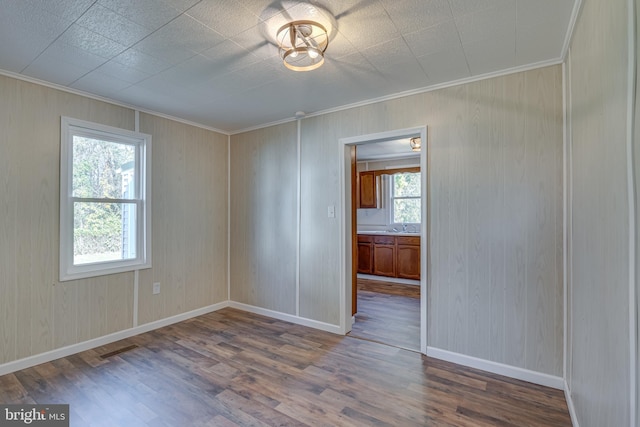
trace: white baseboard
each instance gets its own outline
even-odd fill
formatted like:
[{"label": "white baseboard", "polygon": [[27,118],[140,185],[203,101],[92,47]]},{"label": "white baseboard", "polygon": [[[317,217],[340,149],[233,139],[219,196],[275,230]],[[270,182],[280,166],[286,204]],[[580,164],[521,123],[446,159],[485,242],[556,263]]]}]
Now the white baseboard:
[{"label": "white baseboard", "polygon": [[470,367],[528,382],[561,390],[564,390],[565,383],[563,378],[547,374],[482,359],[453,352],[432,347],[427,347],[427,356]]},{"label": "white baseboard", "polygon": [[0,376],[24,369],[94,348],[127,338],[192,318],[222,309],[229,306],[229,301],[219,303],[155,321],[100,337],[79,343],[67,346],[0,365]]},{"label": "white baseboard", "polygon": [[228,306],[230,307],[249,312],[262,315],[276,319],[286,321],[297,324],[341,335],[344,335],[345,333],[340,326],[301,317],[285,313],[275,311],[238,302],[230,301]]},{"label": "white baseboard", "polygon": [[564,384],[564,390],[565,398],[572,423],[572,427],[579,427],[577,416],[572,398],[570,389],[565,379]]}]

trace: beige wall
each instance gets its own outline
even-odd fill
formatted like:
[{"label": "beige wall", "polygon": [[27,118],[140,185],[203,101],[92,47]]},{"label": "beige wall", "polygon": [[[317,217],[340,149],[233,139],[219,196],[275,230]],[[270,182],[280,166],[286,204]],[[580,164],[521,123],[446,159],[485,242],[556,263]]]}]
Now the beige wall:
[{"label": "beige wall", "polygon": [[567,63],[568,92],[570,97],[569,122],[571,168],[569,176],[571,195],[570,216],[572,235],[569,252],[569,315],[567,380],[580,427],[609,425],[630,426],[630,381],[630,355],[629,320],[631,315],[629,308],[629,204],[635,202],[628,199],[627,150],[627,96],[630,89],[627,82],[628,48],[627,1],[585,0],[574,34]]},{"label": "beige wall", "polygon": [[[0,364],[23,358],[133,327],[134,272],[66,282],[58,282],[60,115],[67,116],[132,130],[135,116],[132,110],[7,77],[0,78]],[[142,271],[140,277],[140,324],[226,300],[227,137],[143,114],[141,118],[141,131],[153,134],[153,269]],[[161,281],[162,294],[151,297],[151,281]]]},{"label": "beige wall", "polygon": [[[429,126],[430,167],[432,282],[429,292],[428,312],[429,318],[428,345],[435,347],[558,376],[562,374],[562,89],[561,66],[555,66],[467,84],[301,120],[300,208],[301,228],[299,252],[300,259],[299,316],[335,325],[339,324],[340,266],[339,250],[341,241],[338,218],[327,218],[327,207],[335,204],[337,213],[341,210],[339,179],[339,138],[348,137],[425,125]],[[276,149],[278,135],[289,124],[270,128],[268,139],[263,130],[232,137],[232,158],[260,142]],[[254,191],[252,181],[243,186],[236,183],[232,172],[232,194]],[[248,239],[249,225],[243,229],[232,229],[233,240]],[[252,280],[252,284],[268,294],[272,282]],[[283,144],[282,150],[271,155],[288,157],[291,144]],[[256,255],[243,259],[249,265],[262,262]],[[277,219],[279,213],[271,212],[272,216],[261,220],[265,223]],[[286,286],[291,293],[296,286],[293,280]],[[295,180],[297,171],[293,168],[288,177]],[[287,239],[287,254],[295,246]],[[232,202],[232,218],[243,210],[235,210]],[[265,242],[264,251],[276,243]],[[283,293],[283,285],[279,282],[277,292]],[[287,207],[286,216],[296,217]],[[243,142],[253,134],[254,142]],[[240,254],[232,252],[231,260]]]},{"label": "beige wall", "polygon": [[289,314],[296,315],[296,308],[297,184],[297,127],[295,122],[233,136],[232,135],[230,160],[231,200],[230,228],[231,232],[230,257],[231,300],[254,306]]},{"label": "beige wall", "polygon": [[[140,114],[140,131],[153,135],[152,242],[153,268],[140,272],[139,323],[141,324],[193,310],[201,307],[228,300],[227,271],[227,246],[228,136],[146,114]],[[152,295],[152,284],[160,281],[162,292],[158,295]]]},{"label": "beige wall", "polygon": [[558,376],[562,376],[562,256],[562,94],[561,67],[555,66],[453,88],[434,94],[431,123],[431,240],[432,283],[429,292],[429,345],[497,362]]}]

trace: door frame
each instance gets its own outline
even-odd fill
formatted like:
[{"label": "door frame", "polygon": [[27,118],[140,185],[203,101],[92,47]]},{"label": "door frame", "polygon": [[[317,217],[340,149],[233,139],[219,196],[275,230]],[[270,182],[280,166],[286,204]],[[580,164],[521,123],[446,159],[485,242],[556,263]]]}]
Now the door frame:
[{"label": "door frame", "polygon": [[340,214],[340,282],[341,293],[340,310],[341,329],[345,334],[351,330],[354,319],[351,313],[352,306],[353,268],[353,240],[356,232],[353,228],[352,197],[352,146],[419,136],[423,142],[420,157],[421,179],[421,198],[422,202],[420,234],[421,238],[421,253],[420,257],[421,269],[420,288],[421,292],[420,301],[420,352],[426,355],[427,345],[427,291],[431,278],[429,243],[430,229],[430,202],[429,197],[430,171],[428,167],[430,154],[430,146],[427,125],[415,127],[344,138],[339,139],[340,188],[342,207]]}]

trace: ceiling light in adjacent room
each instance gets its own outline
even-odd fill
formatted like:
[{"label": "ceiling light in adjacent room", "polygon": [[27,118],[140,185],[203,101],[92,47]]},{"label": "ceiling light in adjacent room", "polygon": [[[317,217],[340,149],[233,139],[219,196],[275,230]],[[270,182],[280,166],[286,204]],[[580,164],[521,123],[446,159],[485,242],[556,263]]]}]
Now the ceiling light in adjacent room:
[{"label": "ceiling light in adjacent room", "polygon": [[421,138],[419,137],[414,137],[409,140],[411,149],[413,151],[420,151],[421,149]]}]

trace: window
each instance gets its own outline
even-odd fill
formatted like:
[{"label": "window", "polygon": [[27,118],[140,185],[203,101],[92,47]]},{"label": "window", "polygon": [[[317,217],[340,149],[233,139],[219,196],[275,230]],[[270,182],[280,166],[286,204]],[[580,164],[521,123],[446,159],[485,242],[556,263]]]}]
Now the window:
[{"label": "window", "polygon": [[60,229],[60,281],[134,270],[151,267],[150,206],[150,179],[151,135],[144,134],[64,117],[61,122]]},{"label": "window", "polygon": [[406,172],[404,173],[396,173],[391,176],[391,223],[418,224],[421,222],[421,176],[420,172]]}]

